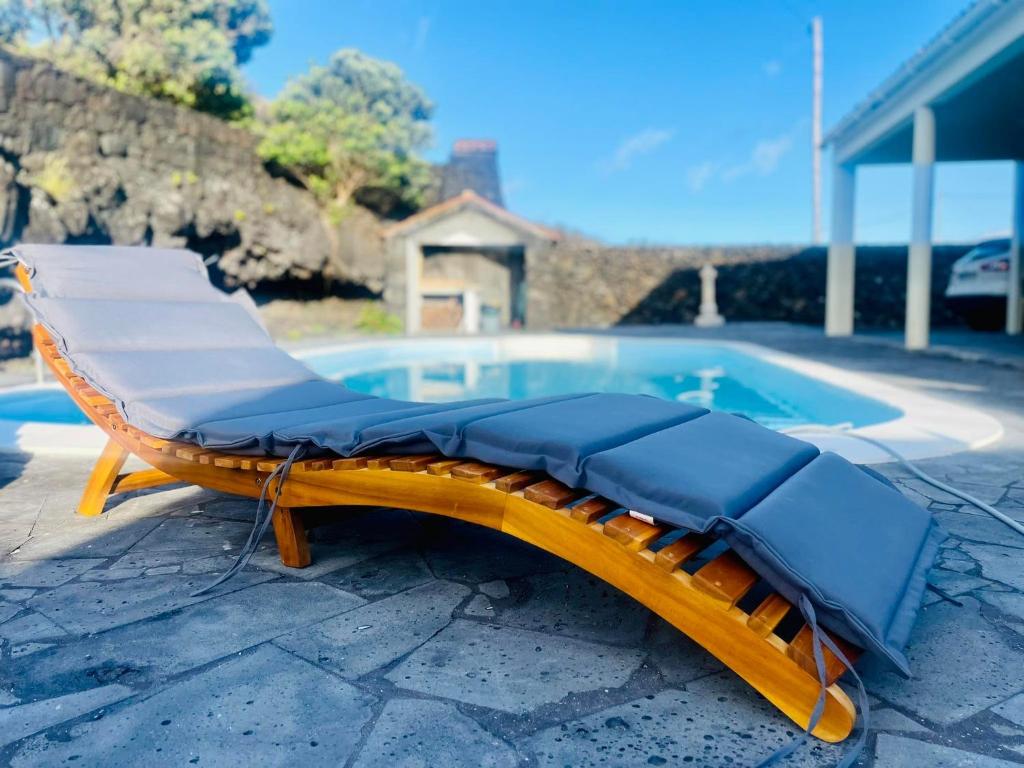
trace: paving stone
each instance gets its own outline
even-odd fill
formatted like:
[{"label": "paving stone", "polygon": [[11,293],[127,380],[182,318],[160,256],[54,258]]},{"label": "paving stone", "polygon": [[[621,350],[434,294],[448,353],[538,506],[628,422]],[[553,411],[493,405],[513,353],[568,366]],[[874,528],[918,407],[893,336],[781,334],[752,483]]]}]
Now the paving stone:
[{"label": "paving stone", "polygon": [[79,581],[99,581],[103,582],[118,581],[137,578],[143,575],[144,571],[142,569],[130,568],[108,568],[110,569],[94,570],[86,573],[79,577]]},{"label": "paving stone", "polygon": [[69,512],[67,518],[51,529],[42,530],[37,526],[31,537],[11,555],[17,559],[35,560],[53,557],[71,558],[112,557],[121,555],[142,539],[161,522],[161,518],[144,518],[121,521],[107,515],[96,518],[80,518]]},{"label": "paving stone", "polygon": [[321,583],[266,583],[228,594],[149,621],[119,627],[101,634],[76,640],[22,666],[12,665],[15,683],[22,687],[81,685],[83,680],[129,677],[141,679],[157,679],[181,673],[262,643],[272,638],[315,623],[362,604],[360,598],[322,584]]},{"label": "paving stone", "polygon": [[1024,736],[1024,728],[1005,725],[1001,723],[991,723],[989,726],[994,732],[1002,736],[1017,738],[1018,737]]},{"label": "paving stone", "polygon": [[[947,532],[964,540],[970,542],[1004,545],[1020,549],[1024,548],[1024,538],[1017,535],[1003,523],[987,515],[966,514],[961,512],[936,513],[936,518],[940,524]],[[962,549],[970,554],[969,546],[965,544]]]},{"label": "paving stone", "polygon": [[263,544],[251,560],[252,566],[265,570],[307,580],[319,578],[325,575],[375,557],[385,552],[395,549],[397,545],[392,542],[378,541],[376,542],[359,542],[353,547],[332,545],[314,542],[310,543],[312,562],[309,566],[301,569],[287,567],[281,563],[277,543]]},{"label": "paving stone", "polygon": [[324,577],[323,581],[368,599],[373,599],[392,595],[432,581],[433,576],[421,556],[409,548],[402,549],[367,560],[349,568],[337,571]]},{"label": "paving stone", "polygon": [[431,520],[431,533],[422,551],[433,573],[440,578],[475,584],[501,579],[517,578],[542,572],[565,571],[564,562],[529,545],[495,531],[452,520]]},{"label": "paving stone", "polygon": [[907,650],[913,677],[906,681],[875,657],[865,658],[862,675],[869,690],[887,700],[932,722],[948,725],[986,709],[1024,688],[1024,665],[1020,665],[1020,656],[980,614],[978,601],[971,597],[963,597],[963,608],[943,602],[923,609]]},{"label": "paving stone", "polygon": [[479,585],[480,591],[492,598],[500,600],[507,599],[510,595],[510,589],[507,582],[501,579],[484,583]]},{"label": "paving stone", "polygon": [[41,508],[41,501],[33,499],[17,500],[19,499],[5,499],[3,503],[3,519],[4,523],[9,525],[18,524],[27,524],[30,526],[36,522]]},{"label": "paving stone", "polygon": [[874,768],[1012,768],[1020,764],[977,754],[948,747],[881,733],[876,742]]},{"label": "paving stone", "polygon": [[[952,479],[947,476],[935,478],[946,482],[988,504],[993,505],[1001,499],[1005,492],[1005,483],[994,484],[964,481],[962,476],[958,479]],[[909,478],[901,481],[901,485],[911,489],[932,501],[948,504],[963,505],[963,500],[958,497],[937,488],[917,478]]]},{"label": "paving stone", "polygon": [[37,591],[33,589],[0,589],[0,599],[15,602],[22,602],[32,597]]},{"label": "paving stone", "polygon": [[536,632],[456,619],[451,625],[411,654],[386,676],[399,687],[503,711],[523,714],[541,705],[559,701],[571,693],[618,687],[624,684],[642,661],[642,651],[600,645],[565,637],[556,637]]},{"label": "paving stone", "polygon": [[70,581],[86,571],[104,562],[102,558],[88,559],[26,560],[0,562],[0,583],[10,587],[54,587]]},{"label": "paving stone", "polygon": [[21,704],[13,707],[0,709],[0,746],[5,746],[35,733],[123,699],[131,695],[131,690],[125,686],[114,684],[44,700]]},{"label": "paving stone", "polygon": [[181,565],[165,565],[163,566],[154,567],[149,569],[145,572],[147,576],[155,576],[173,574],[181,571]]},{"label": "paving stone", "polygon": [[361,727],[370,719],[372,699],[338,678],[269,645],[230,661],[171,686],[142,701],[123,706],[97,720],[74,725],[57,740],[41,736],[24,743],[15,754],[11,766],[54,765],[74,760],[81,765],[101,765],[111,768],[145,765],[337,766],[345,763],[359,739]]},{"label": "paving stone", "polygon": [[23,643],[43,639],[63,637],[67,634],[62,628],[46,617],[34,612],[29,612],[8,621],[0,625],[0,639],[4,639],[12,643]]},{"label": "paving stone", "polygon": [[487,596],[479,594],[473,597],[464,609],[464,613],[469,616],[481,618],[492,619],[495,615],[493,607]]},{"label": "paving stone", "polygon": [[994,707],[992,711],[1019,726],[1024,727],[1024,693],[1021,693]]},{"label": "paving stone", "polygon": [[515,768],[520,762],[514,749],[462,714],[451,703],[426,700],[392,699],[385,706],[357,759],[353,768],[393,768],[397,766],[442,766],[446,768]]},{"label": "paving stone", "polygon": [[13,523],[0,522],[0,552],[5,554],[18,549],[29,539],[32,529],[32,524],[28,522],[19,523],[11,524]]},{"label": "paving stone", "polygon": [[659,617],[655,619],[655,623],[649,644],[652,660],[669,686],[681,686],[691,681],[723,670],[725,666],[707,651]]},{"label": "paving stone", "polygon": [[188,576],[146,576],[114,584],[108,582],[82,581],[67,584],[40,594],[28,601],[28,606],[58,623],[71,633],[80,635],[102,631],[148,618],[195,603],[214,598],[228,591],[234,591],[273,579],[273,575],[254,571],[246,571],[236,575],[216,592],[193,597],[195,592],[210,582],[210,577]]},{"label": "paving stone", "polygon": [[304,658],[329,668],[347,678],[357,678],[394,661],[421,645],[450,622],[453,610],[471,593],[467,587],[449,582],[438,581],[427,584],[345,613],[311,627],[305,628],[274,640],[276,644]]},{"label": "paving stone", "polygon": [[206,555],[224,552],[237,552],[247,539],[252,529],[252,523],[205,519],[201,517],[169,517],[161,522],[132,548],[132,554],[148,554],[164,552],[185,552],[193,559],[201,554]]},{"label": "paving stone", "polygon": [[25,642],[27,643],[19,643],[11,646],[11,654],[12,658],[17,658],[51,648],[56,646],[56,643]]},{"label": "paving stone", "polygon": [[21,701],[18,697],[3,689],[0,689],[0,707],[8,707],[17,704]]},{"label": "paving stone", "polygon": [[191,515],[200,514],[205,516],[252,523],[257,507],[257,501],[230,496],[219,496],[214,498],[210,498],[197,505],[181,509],[181,511]]},{"label": "paving stone", "polygon": [[1024,595],[1017,593],[1000,593],[987,590],[979,592],[977,596],[985,603],[997,609],[1003,617],[1017,627],[1020,632],[1024,635]]},{"label": "paving stone", "polygon": [[527,600],[505,607],[498,621],[507,625],[584,639],[626,645],[635,645],[642,640],[650,613],[646,608],[613,587],[583,571],[573,568],[566,571],[530,577],[524,580],[528,594]]},{"label": "paving stone", "polygon": [[[870,715],[871,730],[882,731],[912,733],[931,733],[928,728],[895,710],[890,708],[880,709],[872,708]],[[856,697],[850,697],[855,701]]]},{"label": "paving stone", "polygon": [[929,582],[951,595],[957,596],[973,590],[989,586],[992,582],[987,579],[959,573],[933,569],[928,578]]},{"label": "paving stone", "polygon": [[1024,591],[1024,555],[1019,549],[990,545],[984,545],[964,543],[963,548],[981,565],[981,572],[984,577],[1000,582],[1019,590]]},{"label": "paving stone", "polygon": [[[592,715],[548,728],[523,741],[521,747],[532,752],[541,768],[633,766],[753,766],[798,734],[800,729],[731,673],[709,677],[688,685],[686,691],[671,689],[606,709]],[[785,762],[784,766],[833,766],[845,748],[812,739]]]},{"label": "paving stone", "polygon": [[23,610],[23,606],[19,604],[4,602],[6,601],[0,601],[0,623],[4,622],[21,612]]}]

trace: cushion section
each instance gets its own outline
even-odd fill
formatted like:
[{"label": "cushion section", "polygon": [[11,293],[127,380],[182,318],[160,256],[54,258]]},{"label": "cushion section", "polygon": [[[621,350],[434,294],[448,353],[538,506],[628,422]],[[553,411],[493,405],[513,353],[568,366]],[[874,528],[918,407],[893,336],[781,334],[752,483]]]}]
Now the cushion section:
[{"label": "cushion section", "polygon": [[787,478],[818,455],[818,449],[810,444],[767,429],[744,418],[714,411],[673,427],[649,434],[625,444],[589,457],[584,466],[588,487],[624,505],[668,522],[693,529],[703,529],[711,517],[739,517]]}]

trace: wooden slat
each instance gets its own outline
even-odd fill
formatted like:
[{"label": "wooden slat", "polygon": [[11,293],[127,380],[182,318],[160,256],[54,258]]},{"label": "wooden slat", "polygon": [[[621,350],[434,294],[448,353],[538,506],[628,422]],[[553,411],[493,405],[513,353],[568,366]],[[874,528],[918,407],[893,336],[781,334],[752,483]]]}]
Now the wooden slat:
[{"label": "wooden slat", "polygon": [[367,459],[363,457],[336,458],[332,463],[332,469],[337,470],[355,470],[367,467]]},{"label": "wooden slat", "polygon": [[452,477],[465,481],[480,484],[490,482],[504,475],[509,474],[509,470],[492,465],[474,462],[469,462],[465,463],[460,463],[451,470]]},{"label": "wooden slat", "polygon": [[203,465],[213,465],[216,459],[222,457],[226,456],[226,454],[213,451],[209,451],[199,455],[197,458],[199,463]]},{"label": "wooden slat", "polygon": [[659,550],[655,556],[655,564],[660,568],[668,572],[673,571],[694,557],[713,542],[712,538],[696,533],[689,533]]},{"label": "wooden slat", "polygon": [[595,497],[586,500],[572,507],[570,514],[573,519],[582,522],[586,524],[590,524],[620,507],[617,504],[601,497]]},{"label": "wooden slat", "polygon": [[654,541],[667,531],[664,527],[653,525],[631,517],[626,513],[611,520],[603,526],[603,533],[633,551],[639,551],[646,548]]},{"label": "wooden slat", "polygon": [[445,460],[436,461],[428,465],[427,470],[429,474],[434,475],[441,476],[449,474],[453,468],[463,463],[462,459],[443,459]]},{"label": "wooden slat", "polygon": [[145,433],[140,433],[139,438],[140,442],[144,445],[155,450],[162,451],[164,447],[168,445],[169,441],[159,438],[154,437]]},{"label": "wooden slat", "polygon": [[507,493],[513,493],[523,489],[537,482],[543,476],[538,473],[534,472],[517,472],[498,478],[495,482],[495,488],[500,491]]},{"label": "wooden slat", "polygon": [[259,472],[271,472],[280,464],[284,461],[284,459],[276,458],[262,458],[257,461],[256,467]]},{"label": "wooden slat", "polygon": [[410,456],[400,457],[392,461],[390,467],[393,471],[412,472],[419,472],[425,470],[428,465],[438,460],[438,456],[434,455],[422,455],[420,456]]},{"label": "wooden slat", "polygon": [[766,637],[771,634],[786,615],[792,606],[787,600],[777,593],[772,593],[766,597],[750,615],[747,621],[748,626],[761,637]]},{"label": "wooden slat", "polygon": [[[813,676],[817,677],[817,669],[813,654],[813,634],[811,628],[805,624],[787,647],[787,655],[796,662],[806,671]],[[842,675],[846,668],[838,658],[823,644],[822,648],[825,665],[827,684],[831,685]],[[828,633],[830,638],[853,664],[861,653],[860,649],[832,633]]]},{"label": "wooden slat", "polygon": [[389,469],[392,462],[405,457],[393,456],[379,456],[367,458],[366,468],[372,470],[384,470]]},{"label": "wooden slat", "polygon": [[198,457],[203,453],[207,451],[201,447],[197,446],[188,446],[186,447],[176,449],[175,454],[177,457],[188,461],[197,461]]},{"label": "wooden slat", "polygon": [[707,563],[694,574],[693,583],[696,588],[733,606],[758,580],[756,573],[745,564],[732,550],[728,550]]},{"label": "wooden slat", "polygon": [[230,469],[237,469],[241,467],[241,460],[238,456],[222,455],[214,458],[213,464],[218,467]]},{"label": "wooden slat", "polygon": [[524,497],[528,500],[553,509],[559,509],[586,494],[586,492],[570,488],[557,481],[548,479],[527,487],[524,492]]}]

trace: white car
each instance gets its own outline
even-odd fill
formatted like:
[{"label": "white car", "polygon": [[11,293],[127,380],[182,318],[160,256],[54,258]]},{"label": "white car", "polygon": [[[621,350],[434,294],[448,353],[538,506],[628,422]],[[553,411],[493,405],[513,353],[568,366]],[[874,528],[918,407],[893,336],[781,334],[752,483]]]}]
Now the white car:
[{"label": "white car", "polygon": [[1007,239],[997,239],[981,243],[955,262],[945,294],[947,303],[962,316],[969,326],[977,330],[997,330],[1003,328],[1005,323],[1011,241]]}]

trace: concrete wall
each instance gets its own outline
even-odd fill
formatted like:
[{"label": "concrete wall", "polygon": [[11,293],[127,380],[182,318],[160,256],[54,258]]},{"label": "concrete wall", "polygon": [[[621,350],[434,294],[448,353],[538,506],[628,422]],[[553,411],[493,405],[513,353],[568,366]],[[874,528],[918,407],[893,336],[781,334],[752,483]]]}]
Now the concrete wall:
[{"label": "concrete wall", "polygon": [[[823,323],[826,264],[826,249],[777,246],[689,247],[669,248],[622,247],[617,248],[562,242],[547,253],[527,254],[528,324],[535,328],[603,326],[645,323],[690,323],[698,312],[700,297],[699,266],[709,261],[719,269],[718,296],[719,311],[729,320],[778,320],[819,325]],[[863,327],[903,328],[907,248],[895,246],[858,247],[857,252],[856,322]],[[947,308],[942,297],[953,262],[967,251],[967,246],[937,246],[934,252],[932,321],[935,326],[960,324],[959,318]]]}]

